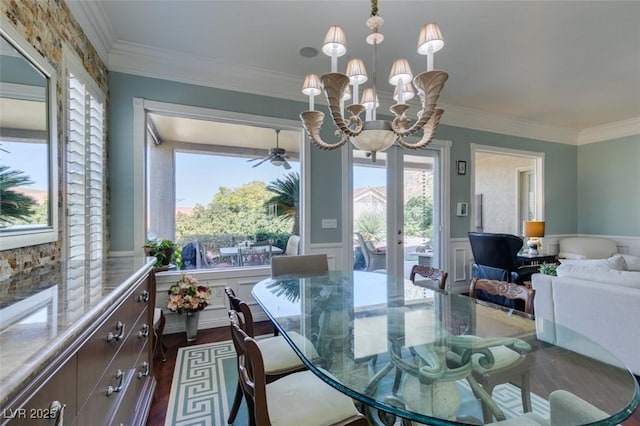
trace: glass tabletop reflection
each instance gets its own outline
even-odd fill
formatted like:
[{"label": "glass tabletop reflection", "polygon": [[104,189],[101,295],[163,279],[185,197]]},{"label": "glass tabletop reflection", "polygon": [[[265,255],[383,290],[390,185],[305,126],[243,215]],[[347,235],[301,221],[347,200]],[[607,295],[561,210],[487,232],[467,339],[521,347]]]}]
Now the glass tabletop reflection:
[{"label": "glass tabletop reflection", "polygon": [[[373,424],[388,424],[405,419],[427,424],[483,424],[482,402],[490,409],[493,421],[523,416],[519,388],[511,384],[496,387],[490,396],[475,379],[471,371],[479,366],[490,368],[498,363],[496,348],[507,348],[527,361],[532,393],[532,412],[526,415],[550,420],[550,404],[563,392],[595,409],[597,424],[617,424],[629,416],[638,405],[640,390],[634,377],[610,352],[574,332],[572,338],[587,356],[548,343],[541,337],[552,325],[519,312],[469,298],[463,295],[435,292],[414,285],[406,279],[397,279],[385,274],[357,271],[331,271],[325,274],[305,277],[285,276],[261,281],[253,287],[253,296],[310,370],[330,385],[354,399]],[[304,344],[296,343],[288,336],[293,333],[305,336]]]}]

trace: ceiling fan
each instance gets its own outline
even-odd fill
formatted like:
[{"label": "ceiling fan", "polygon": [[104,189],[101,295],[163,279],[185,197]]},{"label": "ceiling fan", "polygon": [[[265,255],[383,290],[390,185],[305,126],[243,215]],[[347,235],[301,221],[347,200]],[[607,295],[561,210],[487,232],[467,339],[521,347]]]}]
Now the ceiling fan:
[{"label": "ceiling fan", "polygon": [[277,166],[283,166],[285,170],[291,169],[290,165],[286,159],[286,150],[279,147],[279,135],[280,129],[275,129],[276,135],[276,148],[270,148],[267,156],[263,158],[260,157],[247,160],[247,161],[252,162],[250,161],[262,160],[252,166],[254,168],[258,166],[267,161],[270,161],[272,165]]}]

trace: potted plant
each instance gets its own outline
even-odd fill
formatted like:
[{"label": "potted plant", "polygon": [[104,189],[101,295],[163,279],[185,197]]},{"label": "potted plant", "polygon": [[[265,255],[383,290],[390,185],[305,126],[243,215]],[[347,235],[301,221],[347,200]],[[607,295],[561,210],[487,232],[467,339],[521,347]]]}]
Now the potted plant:
[{"label": "potted plant", "polygon": [[187,337],[187,341],[194,341],[197,335],[199,312],[204,309],[210,302],[211,291],[209,287],[205,285],[200,285],[197,279],[187,273],[182,273],[181,278],[169,288],[168,292],[169,298],[167,302],[167,308],[171,311],[180,314],[185,314],[185,325]]},{"label": "potted plant", "polygon": [[171,240],[167,239],[158,239],[156,240],[150,240],[145,243],[144,247],[145,253],[149,256],[155,256],[157,260],[153,267],[160,267],[169,265],[174,256],[176,250],[176,246]]},{"label": "potted plant", "polygon": [[539,273],[553,276],[557,276],[557,274],[556,270],[558,266],[556,263],[543,263],[539,268]]}]

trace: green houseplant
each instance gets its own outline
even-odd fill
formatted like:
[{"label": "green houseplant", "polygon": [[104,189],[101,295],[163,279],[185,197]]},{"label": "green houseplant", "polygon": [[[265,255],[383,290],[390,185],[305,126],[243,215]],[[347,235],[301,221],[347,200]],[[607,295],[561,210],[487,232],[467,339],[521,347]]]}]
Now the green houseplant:
[{"label": "green houseplant", "polygon": [[553,263],[543,263],[539,268],[539,273],[553,276],[557,276],[557,274],[556,270],[558,266],[557,264]]},{"label": "green houseplant", "polygon": [[176,246],[173,241],[166,239],[158,239],[156,240],[149,240],[145,243],[144,247],[145,253],[149,256],[155,256],[157,260],[153,267],[160,267],[169,265],[174,257],[176,250]]}]

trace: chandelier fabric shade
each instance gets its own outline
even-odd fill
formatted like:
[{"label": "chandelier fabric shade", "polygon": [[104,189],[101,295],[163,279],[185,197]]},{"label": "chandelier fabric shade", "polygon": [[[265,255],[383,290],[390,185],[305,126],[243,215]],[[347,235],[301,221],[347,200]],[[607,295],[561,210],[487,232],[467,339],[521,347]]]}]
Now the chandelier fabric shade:
[{"label": "chandelier fabric shade", "polygon": [[[321,50],[331,58],[331,72],[321,76],[318,86],[315,73],[304,78],[303,93],[309,97],[309,110],[301,112],[300,118],[312,142],[321,149],[331,150],[339,148],[350,141],[375,161],[377,152],[386,150],[395,143],[407,149],[422,148],[431,142],[443,113],[443,109],[435,107],[448,76],[444,70],[433,70],[433,54],[442,49],[444,43],[440,29],[435,23],[426,23],[419,33],[417,53],[427,56],[427,70],[414,76],[409,63],[406,59],[399,59],[395,61],[390,72],[388,81],[394,88],[393,98],[397,103],[390,108],[395,117],[392,121],[376,119],[376,111],[379,105],[376,84],[377,47],[385,38],[379,31],[384,21],[378,14],[377,0],[371,0],[371,14],[366,23],[372,32],[366,37],[366,42],[373,46],[373,86],[363,90],[361,100],[359,96],[359,86],[369,81],[363,60],[355,58],[349,61],[344,74],[337,71],[337,58],[347,54],[346,37],[343,28],[335,24],[328,29]],[[320,135],[320,129],[324,121],[324,112],[314,110],[313,97],[319,95],[319,90],[324,91],[339,141],[332,143],[325,142]],[[414,122],[405,114],[410,107],[406,102],[414,98],[416,91],[420,96],[420,109]],[[416,142],[409,142],[404,139],[422,131],[422,137]],[[345,107],[345,102],[350,96],[353,103]],[[351,84],[353,95],[348,95]],[[364,121],[361,116],[364,111]]]}]

